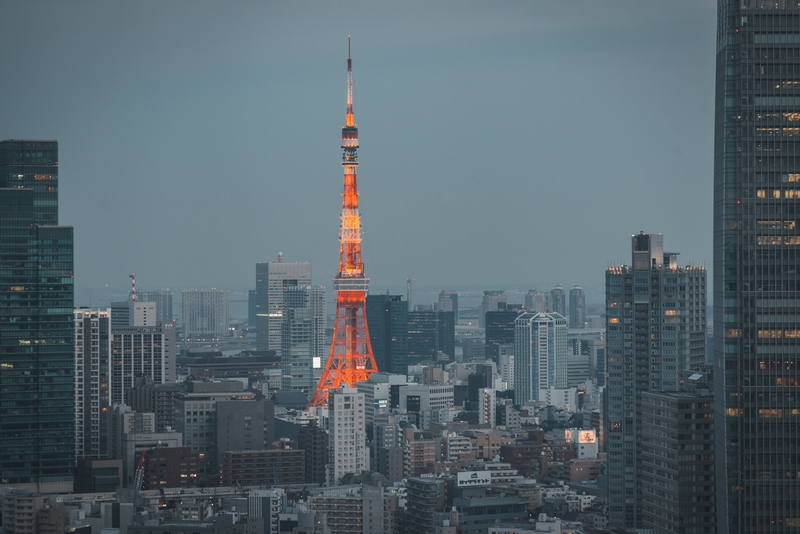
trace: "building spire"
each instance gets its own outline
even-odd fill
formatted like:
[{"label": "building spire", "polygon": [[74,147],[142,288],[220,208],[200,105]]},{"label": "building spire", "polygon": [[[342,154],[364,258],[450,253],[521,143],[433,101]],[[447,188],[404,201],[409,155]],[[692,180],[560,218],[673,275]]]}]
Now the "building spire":
[{"label": "building spire", "polygon": [[348,49],[347,72],[347,97],[346,120],[346,127],[354,127],[353,99],[353,92],[352,88],[353,84],[352,77],[352,61],[350,55],[350,37],[348,34]]}]

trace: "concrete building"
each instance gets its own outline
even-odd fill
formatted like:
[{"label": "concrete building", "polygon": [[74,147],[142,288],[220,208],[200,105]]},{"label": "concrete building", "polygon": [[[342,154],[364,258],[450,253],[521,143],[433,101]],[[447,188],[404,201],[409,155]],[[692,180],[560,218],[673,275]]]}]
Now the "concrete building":
[{"label": "concrete building", "polygon": [[158,326],[156,310],[156,304],[153,302],[144,302],[125,300],[127,301],[115,301],[110,303],[111,317],[111,326],[114,328],[136,326]]},{"label": "concrete building", "polygon": [[123,405],[112,405],[103,416],[107,420],[106,425],[108,430],[107,435],[107,444],[106,448],[109,459],[122,459],[124,452],[122,443],[124,434],[129,433],[151,433],[156,431],[155,424],[155,415],[151,413],[133,411],[129,406]]},{"label": "concrete building", "polygon": [[557,313],[565,318],[567,314],[566,296],[565,291],[561,284],[555,284],[553,289],[550,291],[552,304],[552,313]]},{"label": "concrete building", "polygon": [[173,323],[166,323],[159,326],[131,326],[111,328],[111,360],[109,378],[109,395],[111,404],[127,404],[126,392],[135,386],[135,377],[142,376],[150,379],[155,384],[175,382],[176,353],[175,346],[175,327]]},{"label": "concrete building", "polygon": [[124,487],[130,488],[133,482],[137,466],[140,458],[141,452],[159,448],[181,448],[183,445],[183,436],[178,432],[173,431],[164,433],[148,432],[126,432],[122,434],[122,453],[123,469]]},{"label": "concrete building", "polygon": [[324,485],[326,481],[326,468],[328,461],[328,434],[317,425],[315,421],[307,425],[302,427],[299,432],[298,437],[298,448],[304,451],[305,471],[305,482],[320,485]]},{"label": "concrete building", "polygon": [[515,320],[514,377],[514,399],[516,404],[520,405],[530,400],[539,400],[539,390],[553,388],[563,388],[567,387],[567,332],[566,319],[557,313],[524,313]]},{"label": "concrete building", "polygon": [[412,477],[407,479],[407,498],[404,518],[407,534],[430,534],[434,521],[434,514],[443,511],[446,503],[448,493],[446,480],[441,478],[420,478]]},{"label": "concrete building", "polygon": [[482,424],[489,425],[491,429],[496,427],[496,417],[497,399],[496,395],[497,391],[493,388],[481,388],[479,391],[478,424]]},{"label": "concrete building", "polygon": [[184,342],[192,342],[202,340],[229,337],[229,291],[211,289],[213,290],[182,290],[182,312],[181,316],[183,337]]},{"label": "concrete building", "polygon": [[233,486],[237,483],[242,486],[284,485],[301,484],[306,483],[306,456],[305,451],[298,449],[287,449],[274,448],[263,450],[229,451],[224,452],[220,463],[221,479],[221,486]]},{"label": "concrete building", "polygon": [[663,235],[641,233],[631,236],[632,265],[612,266],[606,270],[607,360],[608,381],[604,397],[605,426],[608,448],[608,473],[609,523],[611,527],[639,528],[642,523],[642,480],[641,476],[642,394],[646,392],[666,392],[679,390],[679,371],[692,367],[694,361],[705,361],[706,315],[706,270],[702,267],[678,267],[677,253],[664,253]]},{"label": "concrete building", "polygon": [[155,314],[156,324],[160,324],[169,322],[173,322],[174,318],[173,309],[173,293],[168,290],[160,289],[155,291],[137,291],[137,301],[142,302],[150,302],[155,304]]},{"label": "concrete building", "polygon": [[287,497],[284,491],[280,489],[258,489],[256,490],[250,490],[248,494],[248,516],[252,518],[259,518],[263,519],[263,534],[279,534],[279,515],[285,511],[288,504]]},{"label": "concrete building", "polygon": [[329,485],[338,485],[345,474],[350,473],[358,474],[363,470],[367,469],[367,451],[365,443],[366,430],[365,419],[365,406],[364,395],[354,388],[343,387],[337,390],[331,390],[329,397],[329,443],[328,447],[330,455],[328,463],[329,471]]},{"label": "concrete building", "polygon": [[642,499],[642,525],[656,534],[687,532],[687,527],[700,532],[716,532],[716,492],[714,476],[714,460],[715,448],[713,423],[713,384],[708,382],[708,376],[697,373],[687,377],[682,392],[643,392],[642,397],[642,465],[641,469]]},{"label": "concrete building", "polygon": [[145,456],[143,485],[141,489],[148,490],[166,488],[194,488],[199,486],[199,465],[200,461],[199,454],[193,452],[187,447],[169,448],[160,447],[146,450]]},{"label": "concrete building", "polygon": [[368,380],[355,383],[355,387],[359,392],[364,394],[365,402],[365,409],[366,425],[372,425],[376,414],[384,413],[395,407],[394,404],[398,404],[400,387],[407,384],[407,379],[405,375],[381,373],[373,373]]},{"label": "concrete building", "polygon": [[274,422],[274,405],[272,400],[259,400],[253,398],[216,400],[216,466],[221,466],[224,453],[230,451],[244,451],[261,450],[269,448],[275,439]]},{"label": "concrete building", "polygon": [[310,396],[318,381],[314,374],[319,374],[324,367],[327,357],[327,346],[325,332],[325,286],[289,286],[284,291],[284,304],[283,321],[281,327],[281,366],[283,373],[281,390],[286,391],[300,391]]},{"label": "concrete building", "polygon": [[98,458],[107,456],[108,432],[108,422],[107,413],[110,402],[109,395],[109,366],[111,359],[110,330],[110,309],[97,311],[81,309],[74,312],[75,351],[74,364],[75,406],[75,453],[76,461],[88,457]]},{"label": "concrete building", "polygon": [[257,347],[258,351],[275,350],[277,355],[281,356],[282,346],[282,329],[284,309],[284,290],[289,287],[298,286],[310,286],[312,282],[312,268],[310,263],[283,263],[280,254],[278,262],[256,263],[256,309]]}]

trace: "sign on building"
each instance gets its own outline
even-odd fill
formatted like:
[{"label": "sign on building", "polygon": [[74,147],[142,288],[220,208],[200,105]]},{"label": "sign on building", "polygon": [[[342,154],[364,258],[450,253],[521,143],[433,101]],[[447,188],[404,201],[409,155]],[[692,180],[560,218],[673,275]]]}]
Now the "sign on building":
[{"label": "sign on building", "polygon": [[488,486],[491,482],[491,472],[487,470],[488,471],[475,471],[457,472],[457,487],[471,487]]}]

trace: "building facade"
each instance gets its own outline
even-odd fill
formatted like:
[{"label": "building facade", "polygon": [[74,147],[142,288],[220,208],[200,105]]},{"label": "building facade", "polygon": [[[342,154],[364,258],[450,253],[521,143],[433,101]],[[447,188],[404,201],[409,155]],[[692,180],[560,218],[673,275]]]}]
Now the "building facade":
[{"label": "building facade", "polygon": [[84,458],[99,458],[107,456],[108,428],[108,420],[107,413],[110,402],[109,365],[111,361],[110,326],[110,310],[93,311],[85,309],[74,310],[75,354],[74,363],[75,379],[75,452],[76,460]]},{"label": "building facade", "polygon": [[454,290],[441,290],[439,296],[437,306],[437,310],[442,311],[454,312],[454,322],[457,326],[459,320],[458,305],[458,292]]},{"label": "building facade", "polygon": [[455,357],[455,328],[453,312],[435,311],[416,311],[408,312],[408,363],[436,360],[442,358],[454,361]]},{"label": "building facade", "polygon": [[275,350],[280,357],[282,348],[281,336],[284,310],[284,290],[289,287],[296,286],[311,286],[312,268],[310,263],[282,263],[282,254],[277,262],[256,263],[256,315],[257,347],[258,351]]},{"label": "building facade", "polygon": [[217,339],[229,336],[229,291],[211,289],[213,290],[182,290],[182,320],[183,338],[185,342],[189,342],[208,339]]},{"label": "building facade", "polygon": [[555,284],[553,289],[550,291],[552,304],[552,312],[557,313],[562,316],[566,317],[567,308],[566,303],[566,295],[562,285],[560,284]]},{"label": "building facade", "polygon": [[800,482],[796,414],[800,412],[800,398],[793,387],[800,382],[798,296],[797,246],[800,242],[797,225],[800,137],[796,132],[800,103],[796,88],[800,67],[799,4],[790,1],[718,0],[714,176],[714,324],[715,404],[718,531],[723,532],[794,532],[800,523]]},{"label": "building facade", "polygon": [[365,426],[364,395],[353,388],[342,387],[336,390],[331,390],[329,397],[329,485],[338,485],[345,474],[350,473],[358,474],[363,470],[367,469],[367,452],[365,442],[366,424]]},{"label": "building facade", "polygon": [[574,284],[570,292],[569,328],[585,328],[586,314],[585,293],[579,284]]},{"label": "building facade", "polygon": [[325,363],[327,347],[325,333],[325,288],[321,286],[289,286],[284,291],[284,301],[283,322],[281,328],[281,343],[282,391],[300,391],[310,395],[317,383],[315,373],[319,374]]},{"label": "building facade", "polygon": [[567,384],[567,326],[565,317],[555,313],[523,313],[515,321],[514,372],[514,402],[520,405],[529,400],[539,400],[539,389],[565,388]]},{"label": "building facade", "polygon": [[168,290],[159,289],[155,291],[137,291],[137,301],[142,302],[150,302],[155,303],[156,323],[173,322],[173,293]]},{"label": "building facade", "polygon": [[11,486],[43,493],[72,491],[75,460],[74,379],[74,348],[73,227],[58,226],[58,142],[51,141],[8,140],[0,142],[0,325],[0,367],[4,383],[0,392],[3,415],[0,422],[0,488]]},{"label": "building facade", "polygon": [[367,320],[371,345],[379,372],[407,374],[408,338],[408,304],[402,300],[402,295],[378,295],[368,295],[366,299],[367,307]]},{"label": "building facade", "polygon": [[127,391],[135,386],[136,377],[147,377],[155,384],[174,382],[176,361],[175,348],[175,328],[173,323],[165,323],[159,326],[136,326],[111,328],[111,352],[109,376],[109,396],[112,404],[125,404]]},{"label": "building facade", "polygon": [[608,463],[609,522],[612,527],[639,528],[642,523],[642,490],[641,475],[642,393],[647,392],[666,392],[679,390],[679,371],[692,367],[692,362],[705,362],[706,296],[706,270],[702,267],[688,266],[684,268],[677,265],[677,254],[664,252],[662,235],[641,233],[632,237],[632,265],[611,266],[606,272],[607,370],[608,377],[604,399]]}]

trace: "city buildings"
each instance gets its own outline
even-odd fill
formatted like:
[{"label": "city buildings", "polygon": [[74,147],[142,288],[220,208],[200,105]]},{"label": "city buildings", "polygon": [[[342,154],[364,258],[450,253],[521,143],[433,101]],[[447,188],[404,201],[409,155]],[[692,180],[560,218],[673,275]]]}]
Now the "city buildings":
[{"label": "city buildings", "polygon": [[612,527],[640,528],[642,521],[641,441],[642,429],[642,393],[647,392],[662,392],[677,391],[679,387],[679,372],[705,360],[706,270],[696,266],[678,267],[676,253],[664,252],[663,235],[642,233],[632,236],[632,265],[611,266],[606,271],[607,359],[607,380],[604,411],[608,449],[608,472],[609,522]]},{"label": "city buildings", "polygon": [[566,295],[562,285],[560,284],[555,284],[553,289],[550,292],[551,296],[552,308],[552,313],[557,313],[562,316],[566,317],[566,313],[567,309],[566,304]]},{"label": "city buildings", "polygon": [[448,360],[453,361],[455,357],[455,325],[453,312],[435,311],[431,310],[421,311],[416,310],[408,313],[408,332],[407,336],[408,364],[426,361]]},{"label": "city buildings", "polygon": [[107,456],[108,424],[107,414],[109,403],[109,365],[111,361],[110,326],[110,310],[100,311],[91,311],[86,309],[74,310],[75,354],[74,361],[75,383],[75,455],[77,460],[88,457],[97,458]]},{"label": "city buildings", "polygon": [[0,365],[3,383],[0,393],[3,415],[0,420],[0,489],[11,486],[38,492],[63,492],[72,490],[75,461],[74,374],[74,348],[73,227],[58,226],[58,143],[53,141],[7,140],[0,142],[0,322],[3,326],[0,338]]},{"label": "city buildings", "polygon": [[454,290],[443,290],[440,292],[436,310],[440,311],[453,312],[454,314],[454,322],[457,326],[459,320],[458,305],[458,292]]},{"label": "city buildings", "polygon": [[155,315],[157,323],[173,322],[173,293],[168,290],[159,289],[155,291],[137,291],[137,302],[150,302],[155,303]]},{"label": "city buildings", "polygon": [[296,286],[311,286],[312,268],[310,263],[283,263],[281,253],[278,262],[256,263],[256,313],[257,351],[275,350],[280,357],[282,349],[281,337],[284,308],[284,290],[289,287]]},{"label": "city buildings", "polygon": [[567,331],[566,318],[556,313],[523,313],[515,321],[514,372],[514,402],[519,405],[531,400],[539,400],[540,389],[563,388],[567,387]]},{"label": "city buildings", "polygon": [[366,299],[367,311],[367,320],[371,345],[379,372],[390,373],[407,374],[408,340],[408,304],[401,300],[401,295],[380,295],[368,295]]},{"label": "city buildings", "polygon": [[325,329],[325,288],[320,286],[289,286],[284,291],[284,302],[283,321],[281,327],[281,347],[282,391],[300,391],[310,395],[316,385],[315,369],[320,371],[324,367],[326,346]]},{"label": "city buildings", "polygon": [[367,469],[367,451],[365,443],[365,434],[366,430],[365,417],[364,395],[354,388],[343,387],[329,392],[329,440],[328,444],[329,458],[329,485],[338,485],[345,474],[350,473],[358,474],[363,470]]},{"label": "city buildings", "polygon": [[717,527],[720,532],[739,534],[746,532],[794,532],[800,523],[800,488],[797,415],[800,411],[800,398],[795,391],[799,377],[800,324],[798,320],[797,221],[800,174],[796,157],[800,147],[796,121],[800,115],[800,99],[795,95],[800,64],[800,40],[797,32],[800,7],[795,1],[720,0],[718,4],[714,190],[714,312],[715,414],[716,435]]},{"label": "city buildings", "polygon": [[586,320],[586,312],[585,295],[583,290],[579,284],[575,284],[570,291],[569,328],[584,328]]},{"label": "city buildings", "polygon": [[213,290],[182,290],[182,315],[181,313],[183,338],[185,342],[189,342],[207,339],[218,339],[229,335],[229,291],[211,289]]}]

